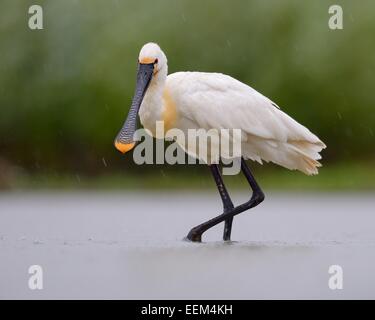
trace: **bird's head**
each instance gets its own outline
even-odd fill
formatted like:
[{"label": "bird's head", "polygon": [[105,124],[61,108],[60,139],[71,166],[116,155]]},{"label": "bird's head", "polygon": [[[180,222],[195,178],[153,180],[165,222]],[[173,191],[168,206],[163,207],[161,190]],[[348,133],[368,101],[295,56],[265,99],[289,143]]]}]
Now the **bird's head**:
[{"label": "bird's head", "polygon": [[153,64],[154,68],[153,69],[153,80],[157,80],[159,78],[155,76],[160,72],[165,73],[166,76],[167,68],[167,59],[164,53],[161,49],[156,43],[150,43],[152,42],[145,44],[142,48],[139,54],[138,61],[139,64]]},{"label": "bird's head", "polygon": [[115,146],[120,152],[125,153],[131,150],[135,145],[133,137],[137,127],[137,116],[145,94],[150,85],[155,84],[160,80],[164,80],[167,75],[167,59],[164,53],[156,43],[147,43],[142,48],[139,54],[138,61],[138,69],[137,74],[136,87],[131,107],[125,122],[122,128],[118,134],[114,142]]}]

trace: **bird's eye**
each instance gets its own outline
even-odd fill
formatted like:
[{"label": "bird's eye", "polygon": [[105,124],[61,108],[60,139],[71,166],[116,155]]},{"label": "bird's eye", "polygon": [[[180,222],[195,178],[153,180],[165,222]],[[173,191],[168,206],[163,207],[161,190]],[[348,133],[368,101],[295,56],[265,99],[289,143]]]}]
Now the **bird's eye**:
[{"label": "bird's eye", "polygon": [[157,58],[154,62],[154,64],[157,64],[158,63],[158,59]]}]

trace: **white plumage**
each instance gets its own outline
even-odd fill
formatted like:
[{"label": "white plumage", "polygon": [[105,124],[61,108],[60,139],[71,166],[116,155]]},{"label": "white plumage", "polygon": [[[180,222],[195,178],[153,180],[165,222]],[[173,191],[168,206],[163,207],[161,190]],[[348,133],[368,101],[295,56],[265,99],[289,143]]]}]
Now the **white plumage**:
[{"label": "white plumage", "polygon": [[[165,120],[166,129],[177,128],[185,132],[189,129],[242,129],[241,141],[243,157],[262,163],[263,160],[272,162],[292,170],[296,169],[310,175],[318,173],[319,161],[320,157],[319,152],[327,146],[305,127],[297,122],[285,113],[274,103],[269,99],[249,86],[229,76],[218,73],[190,72],[179,72],[167,75],[167,60],[160,47],[152,42],[144,46],[140,52],[139,61],[157,61],[152,79],[139,111],[141,122],[146,129],[155,132],[155,121]],[[186,150],[190,154],[194,154],[194,150]]]}]

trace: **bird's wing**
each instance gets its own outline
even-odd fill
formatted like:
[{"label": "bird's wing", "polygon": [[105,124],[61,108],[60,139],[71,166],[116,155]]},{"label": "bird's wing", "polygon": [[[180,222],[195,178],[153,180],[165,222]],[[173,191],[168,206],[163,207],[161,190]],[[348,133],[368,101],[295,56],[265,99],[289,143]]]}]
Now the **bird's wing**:
[{"label": "bird's wing", "polygon": [[219,129],[240,129],[247,134],[265,139],[285,142],[290,141],[307,141],[311,143],[320,143],[324,145],[320,140],[305,127],[297,122],[281,110],[276,104],[266,97],[249,86],[229,76],[218,73],[186,72],[179,72],[168,76],[168,84],[179,108],[180,115],[196,123],[200,127],[208,130],[212,128]]}]

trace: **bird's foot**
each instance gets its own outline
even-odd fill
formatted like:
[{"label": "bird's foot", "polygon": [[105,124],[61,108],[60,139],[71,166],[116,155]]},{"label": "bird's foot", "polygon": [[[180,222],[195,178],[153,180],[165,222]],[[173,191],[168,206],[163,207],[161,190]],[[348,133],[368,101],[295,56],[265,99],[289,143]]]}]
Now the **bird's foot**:
[{"label": "bird's foot", "polygon": [[231,234],[230,230],[228,233],[228,229],[225,229],[224,232],[223,237],[223,241],[226,242],[231,241]]},{"label": "bird's foot", "polygon": [[191,229],[186,238],[188,240],[194,242],[201,242],[202,240],[202,233],[196,232],[198,231],[194,228],[192,229]]}]

